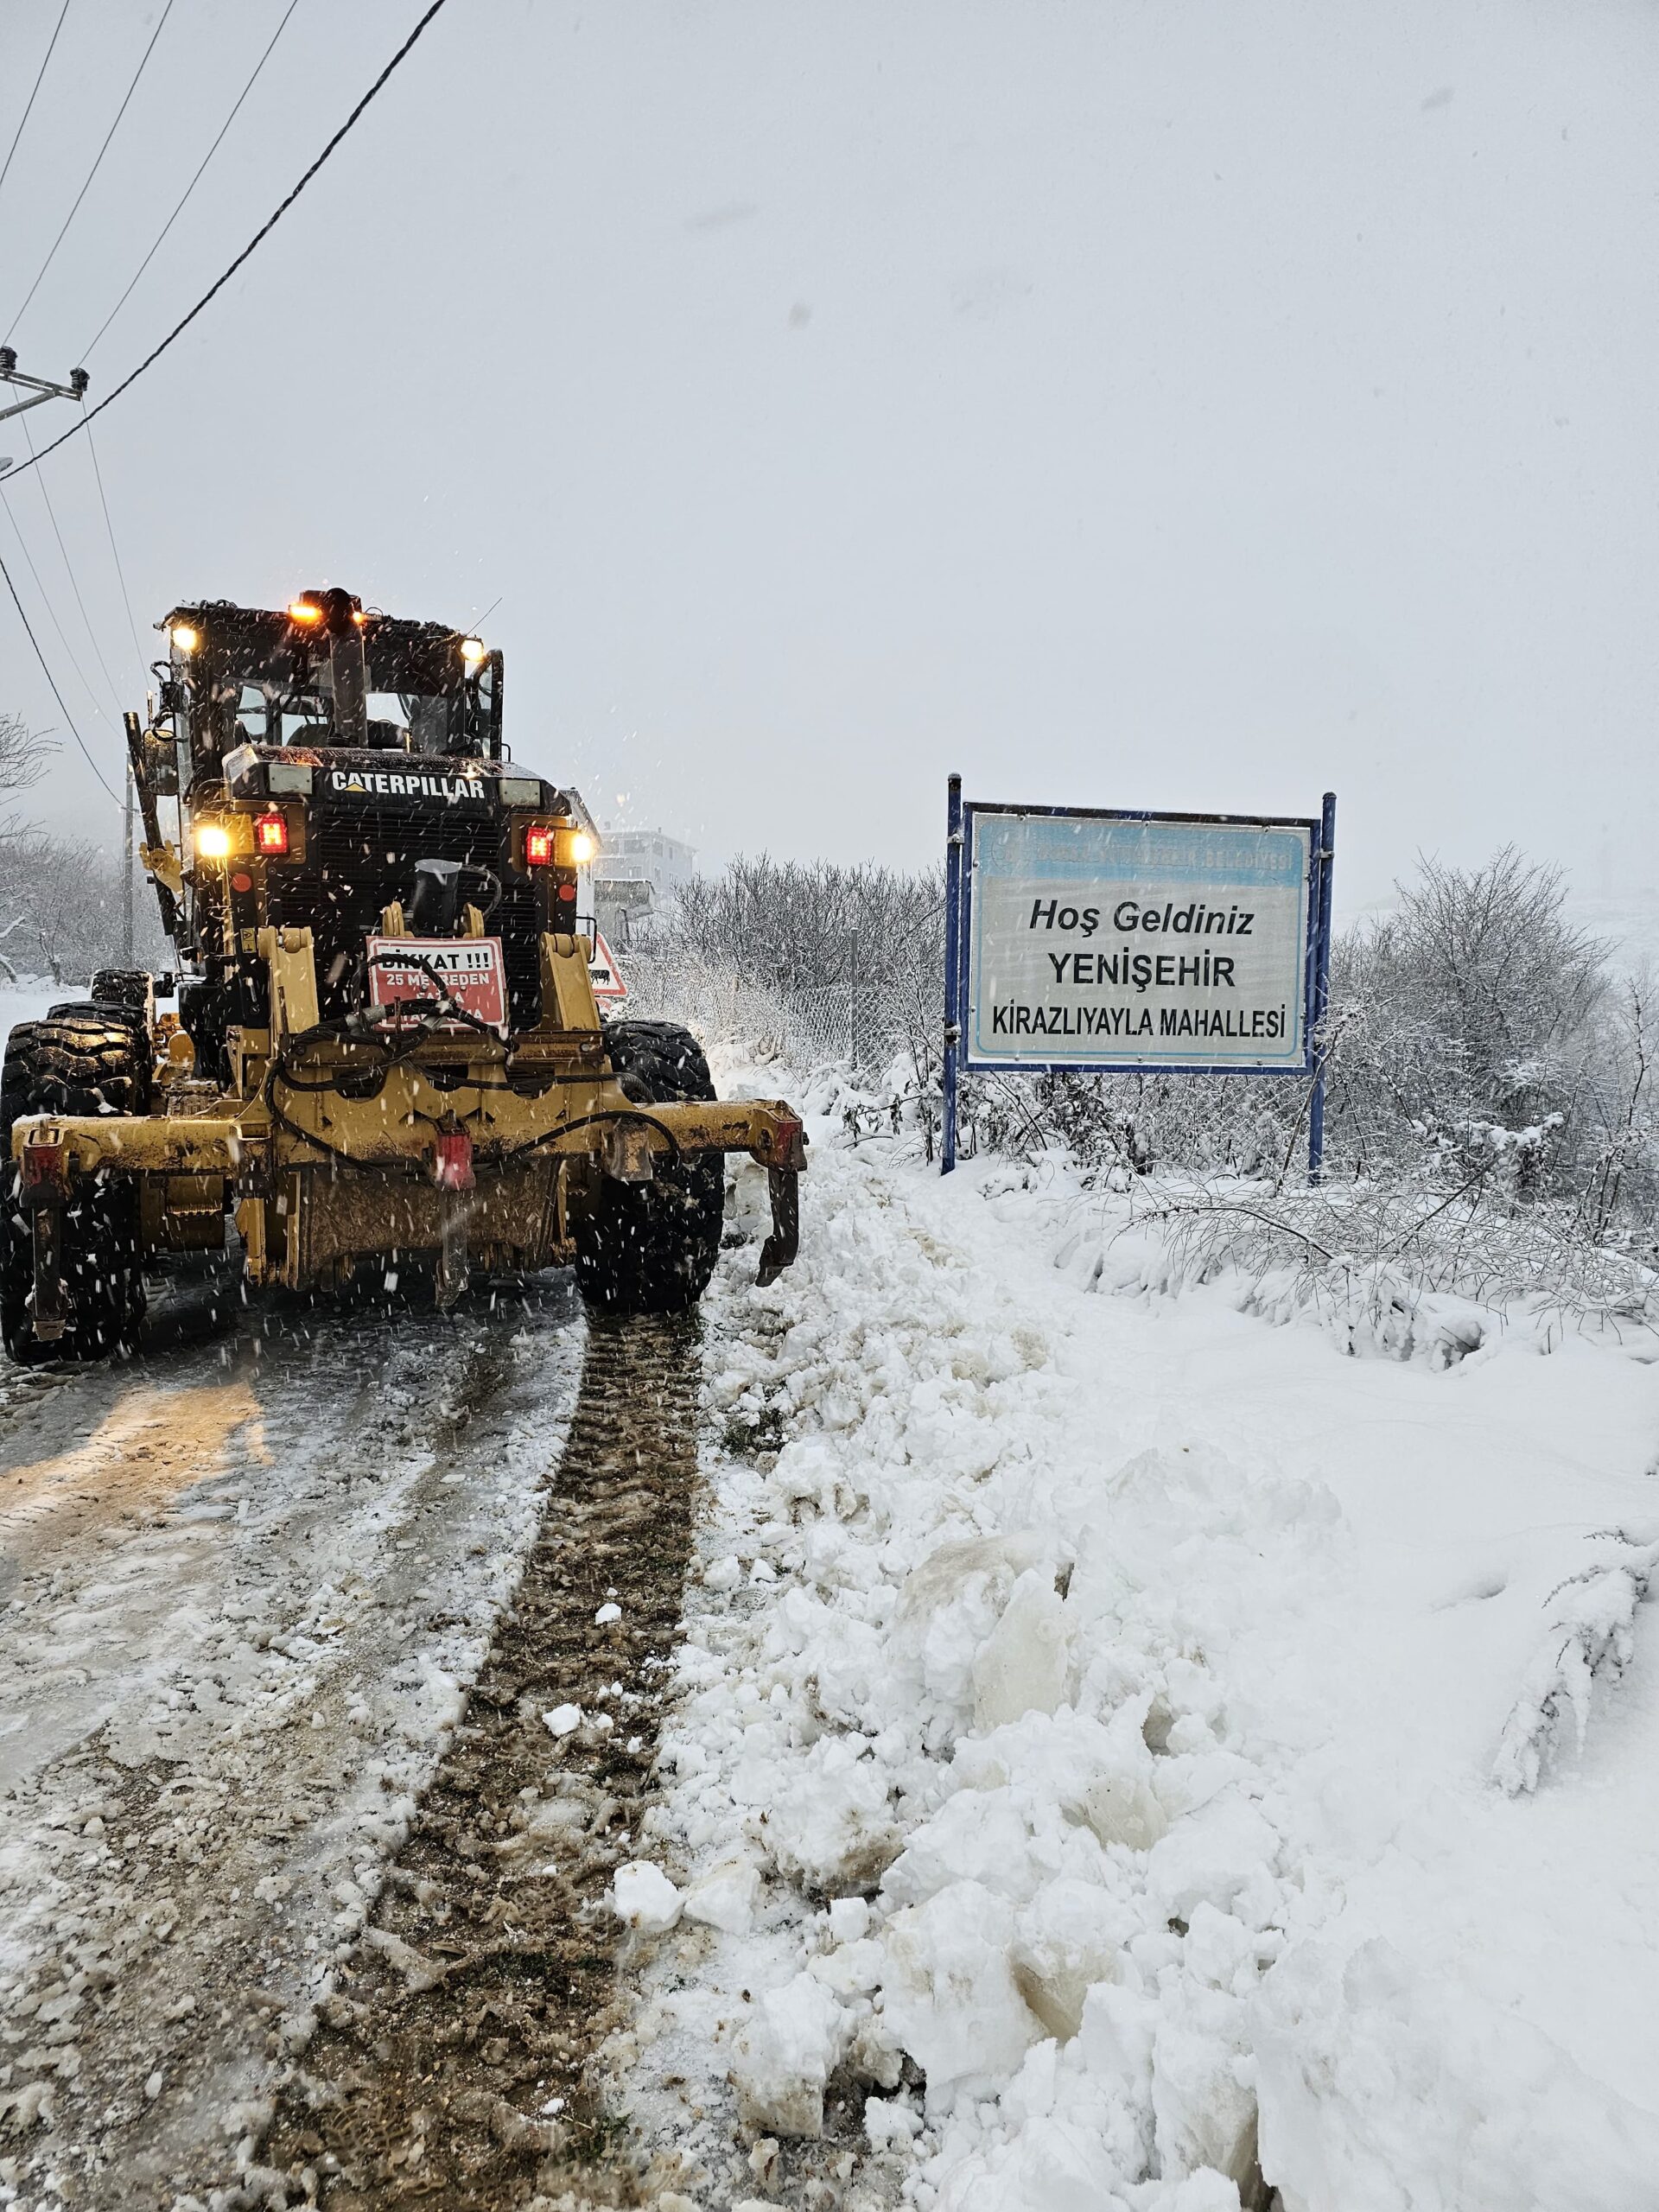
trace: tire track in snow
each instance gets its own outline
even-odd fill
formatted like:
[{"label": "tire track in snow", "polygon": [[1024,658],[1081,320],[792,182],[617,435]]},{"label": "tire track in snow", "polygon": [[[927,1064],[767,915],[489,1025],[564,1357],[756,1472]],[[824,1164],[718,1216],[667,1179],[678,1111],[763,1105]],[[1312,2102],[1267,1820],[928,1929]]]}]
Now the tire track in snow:
[{"label": "tire track in snow", "polygon": [[449,2212],[504,2212],[535,2190],[579,2190],[582,2202],[637,2202],[639,2181],[623,2119],[607,2110],[588,2062],[632,2000],[617,1989],[618,1942],[605,1895],[649,1810],[659,1700],[677,1633],[696,1499],[699,1322],[690,1318],[591,1321],[579,1404],[536,1543],[457,1729],[355,1955],[340,1974],[240,2203],[269,2206],[320,2202],[333,2212],[384,2212],[414,2204]]}]

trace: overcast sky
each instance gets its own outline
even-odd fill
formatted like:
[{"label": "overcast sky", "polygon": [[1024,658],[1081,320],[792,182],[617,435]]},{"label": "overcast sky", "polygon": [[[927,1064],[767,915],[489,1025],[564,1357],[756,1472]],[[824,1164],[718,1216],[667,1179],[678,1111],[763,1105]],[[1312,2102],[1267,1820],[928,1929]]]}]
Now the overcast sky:
[{"label": "overcast sky", "polygon": [[[1509,839],[1618,892],[1652,880],[1659,671],[1659,8],[1549,0],[451,0],[338,156],[190,334],[94,427],[139,636],[176,601],[209,595],[270,605],[326,580],[398,613],[481,626],[506,651],[508,731],[517,757],[580,785],[601,819],[667,827],[702,849],[926,862],[938,852],[947,770],[985,798],[1303,812],[1340,793],[1340,907],[1376,899],[1421,845],[1466,861]],[[217,276],[340,122],[422,12],[420,0],[302,0],[194,199],[105,336],[87,351],[277,25],[287,0],[175,0],[125,119],[12,340],[24,369],[111,387]],[[9,488],[0,548],[86,741],[117,784],[119,722],[41,495],[42,478],[118,701],[136,704],[140,681],[84,437]],[[162,0],[74,0],[0,197],[0,320],[16,315],[155,30]],[[10,143],[62,0],[0,0],[0,160]],[[0,603],[0,703],[62,724],[9,602]],[[115,819],[67,738],[35,811],[90,831]],[[26,417],[39,443],[70,420],[61,402]],[[28,453],[16,421],[0,425],[0,454]]]}]

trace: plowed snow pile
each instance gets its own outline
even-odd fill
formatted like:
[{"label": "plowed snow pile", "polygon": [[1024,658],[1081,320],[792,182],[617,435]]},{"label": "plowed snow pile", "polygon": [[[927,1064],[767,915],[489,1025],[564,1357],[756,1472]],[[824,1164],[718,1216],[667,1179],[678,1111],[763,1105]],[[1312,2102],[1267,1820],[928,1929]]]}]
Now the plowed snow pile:
[{"label": "plowed snow pile", "polygon": [[[899,2198],[953,2212],[1217,2212],[1280,2192],[1287,2212],[1585,2212],[1655,2203],[1659,2103],[1651,2023],[1659,1973],[1659,1695],[1641,1602],[1655,1559],[1659,1389],[1647,1366],[1608,1350],[1497,1337],[1449,1370],[1342,1357],[1314,1326],[1268,1327],[1209,1290],[1173,1300],[1087,1294],[1058,1266],[1066,1196],[975,1167],[951,1180],[843,1148],[830,1121],[817,1125],[800,1266],[768,1292],[723,1272],[709,1371],[723,1437],[679,1661],[683,1703],[665,1738],[666,1817],[640,1847],[673,1880],[626,1888],[651,1965],[642,2017],[613,2055],[635,2118],[683,2145],[697,2202],[843,2202],[846,2112],[859,2122],[850,2204]],[[734,2125],[754,2152],[739,2174],[728,2149]]]}]

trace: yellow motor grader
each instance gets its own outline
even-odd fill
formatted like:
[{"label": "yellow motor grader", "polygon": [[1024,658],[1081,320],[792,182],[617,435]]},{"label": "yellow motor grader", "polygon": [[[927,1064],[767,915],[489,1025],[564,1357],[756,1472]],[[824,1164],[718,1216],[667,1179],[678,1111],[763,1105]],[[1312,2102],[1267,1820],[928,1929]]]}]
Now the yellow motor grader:
[{"label": "yellow motor grader", "polygon": [[804,1132],[784,1102],[717,1102],[700,1046],[669,1022],[600,1020],[578,910],[578,876],[593,840],[571,796],[512,763],[502,741],[503,658],[469,634],[373,612],[336,588],[307,592],[279,612],[209,601],[173,610],[156,703],[126,728],[145,836],[143,860],[179,957],[177,978],[105,970],[89,995],[11,1031],[0,1086],[13,1185],[0,1243],[0,1336],[15,1361],[98,1357],[134,1341],[144,1311],[144,1278],[169,1254],[224,1250],[233,1221],[247,1282],[321,1294],[408,1281],[449,1301],[474,1271],[518,1273],[572,1263],[588,1302],[620,1312],[676,1310],[702,1295],[720,1245],[726,1152],[747,1152],[768,1170],[773,1216],[760,1270],[767,1281],[795,1257]]}]

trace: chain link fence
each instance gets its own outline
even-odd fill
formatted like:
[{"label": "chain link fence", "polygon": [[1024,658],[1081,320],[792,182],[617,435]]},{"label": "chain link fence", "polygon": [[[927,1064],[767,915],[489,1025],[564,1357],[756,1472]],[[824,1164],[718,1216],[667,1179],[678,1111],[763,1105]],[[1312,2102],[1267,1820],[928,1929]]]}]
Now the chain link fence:
[{"label": "chain link fence", "polygon": [[842,985],[794,991],[756,984],[687,955],[669,951],[634,951],[627,957],[624,971],[628,995],[621,1011],[642,1018],[670,1019],[683,1023],[707,1042],[732,1043],[773,1052],[804,1066],[843,1063],[855,1075],[875,1079],[912,1046],[906,1022],[892,991],[875,986]]}]

